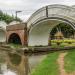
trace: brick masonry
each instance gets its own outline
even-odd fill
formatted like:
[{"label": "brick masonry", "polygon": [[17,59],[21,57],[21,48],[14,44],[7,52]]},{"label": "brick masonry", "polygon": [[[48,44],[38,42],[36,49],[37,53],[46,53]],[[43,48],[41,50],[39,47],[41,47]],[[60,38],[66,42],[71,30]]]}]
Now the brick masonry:
[{"label": "brick masonry", "polygon": [[6,35],[7,44],[9,39],[11,35],[11,34],[16,33],[20,38],[21,42],[23,46],[27,46],[28,45],[27,38],[28,33],[27,30],[27,24],[25,23],[20,23],[22,24],[18,24],[9,26],[6,27],[7,30]]}]

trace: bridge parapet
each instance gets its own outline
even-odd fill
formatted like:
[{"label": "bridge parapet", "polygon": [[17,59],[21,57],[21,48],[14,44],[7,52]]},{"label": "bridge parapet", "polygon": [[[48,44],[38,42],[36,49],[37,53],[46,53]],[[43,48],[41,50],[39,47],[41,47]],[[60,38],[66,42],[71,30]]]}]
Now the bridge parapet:
[{"label": "bridge parapet", "polygon": [[61,5],[49,5],[48,8],[48,17],[51,17],[51,15],[54,16],[51,14],[55,14],[60,15],[66,17],[66,16],[71,18],[74,19],[75,19],[75,9],[69,6]]},{"label": "bridge parapet", "polygon": [[64,23],[71,26],[75,29],[75,8],[69,7],[71,6],[61,5],[57,5],[56,4],[52,5],[46,6],[38,10],[34,13],[32,15],[29,19],[27,23],[29,33],[28,38],[28,45],[31,46],[40,46],[40,45],[44,46],[48,46],[49,44],[50,37],[50,33],[52,29],[53,27],[54,29],[54,26],[61,24],[59,23]]},{"label": "bridge parapet", "polygon": [[34,13],[32,15],[29,19],[27,23],[28,28],[29,28],[34,24],[39,21],[43,19],[53,17],[57,17],[67,19],[71,21],[71,22],[75,22],[75,8],[73,8],[69,6],[64,5],[60,5],[54,4],[55,5],[50,5],[42,8],[38,10]]},{"label": "bridge parapet", "polygon": [[46,8],[44,6],[43,8],[38,10],[34,13],[32,15],[28,20],[27,23],[28,29],[32,23],[36,23],[37,21],[37,20],[41,19],[46,18]]}]

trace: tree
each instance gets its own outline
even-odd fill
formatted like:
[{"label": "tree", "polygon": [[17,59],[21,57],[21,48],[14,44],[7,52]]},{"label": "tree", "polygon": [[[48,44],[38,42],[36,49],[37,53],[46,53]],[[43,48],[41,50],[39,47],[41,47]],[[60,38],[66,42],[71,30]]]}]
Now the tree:
[{"label": "tree", "polygon": [[61,29],[61,31],[63,34],[65,38],[70,38],[68,37],[74,35],[75,30],[68,24],[66,23],[61,23],[59,24],[52,29],[51,34],[50,32],[51,38],[52,38],[54,39],[54,35],[57,31],[57,27],[60,31]]},{"label": "tree", "polygon": [[6,21],[4,22],[9,23],[13,21],[13,20],[17,21],[21,21],[19,22],[23,21],[19,18],[16,19],[16,18],[7,14],[2,12],[1,10],[0,12],[0,20],[2,21]]}]

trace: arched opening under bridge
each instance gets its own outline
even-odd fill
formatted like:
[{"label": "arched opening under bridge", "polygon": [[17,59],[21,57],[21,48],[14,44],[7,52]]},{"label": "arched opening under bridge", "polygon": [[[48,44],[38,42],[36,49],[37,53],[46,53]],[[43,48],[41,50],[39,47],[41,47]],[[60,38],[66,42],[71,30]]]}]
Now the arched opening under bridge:
[{"label": "arched opening under bridge", "polygon": [[11,34],[8,40],[8,43],[18,44],[22,44],[21,41],[21,40],[18,34],[14,33],[12,34]]},{"label": "arched opening under bridge", "polygon": [[66,24],[70,26],[74,29],[74,24],[72,23],[68,20],[57,18],[51,18],[53,19],[49,18],[51,19],[46,19],[38,21],[38,22],[33,25],[29,32],[28,43],[29,46],[48,46],[49,45],[49,41],[51,36],[50,37],[50,33],[54,27],[62,23]]}]

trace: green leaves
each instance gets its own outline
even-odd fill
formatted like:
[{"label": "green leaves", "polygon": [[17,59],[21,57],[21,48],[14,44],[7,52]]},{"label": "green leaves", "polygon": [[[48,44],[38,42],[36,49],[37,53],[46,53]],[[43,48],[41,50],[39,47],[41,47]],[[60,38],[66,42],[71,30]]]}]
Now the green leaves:
[{"label": "green leaves", "polygon": [[11,16],[6,13],[3,13],[1,10],[0,13],[0,20],[2,21],[6,21],[4,22],[9,23],[13,21],[13,20],[17,21],[21,21],[18,17],[17,19],[13,16]]},{"label": "green leaves", "polygon": [[51,38],[54,38],[55,33],[58,32],[57,29],[57,27],[59,31],[60,29],[63,34],[65,38],[69,38],[70,36],[74,35],[75,30],[68,24],[66,23],[61,23],[59,24],[53,28],[50,34],[51,34]]}]

